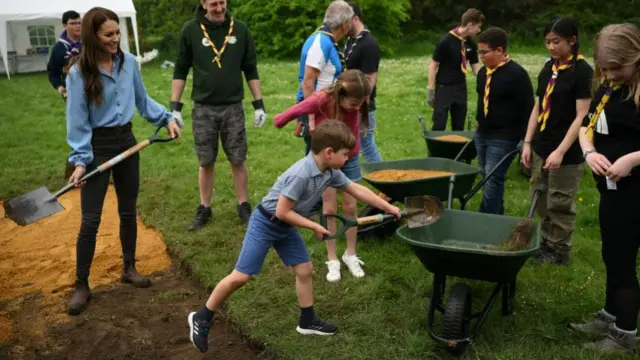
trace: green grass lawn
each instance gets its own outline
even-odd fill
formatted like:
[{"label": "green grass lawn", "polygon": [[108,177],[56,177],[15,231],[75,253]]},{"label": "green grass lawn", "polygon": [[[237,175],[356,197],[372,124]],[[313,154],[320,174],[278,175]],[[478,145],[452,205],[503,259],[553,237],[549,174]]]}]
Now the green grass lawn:
[{"label": "green grass lawn", "polygon": [[[332,337],[302,337],[295,330],[299,315],[292,272],[285,270],[275,252],[270,253],[260,275],[231,297],[226,311],[232,320],[274,352],[291,359],[412,359],[441,358],[445,356],[428,336],[425,326],[432,277],[404,243],[395,238],[362,241],[358,247],[367,277],[355,280],[343,266],[343,280],[335,284],[326,283],[326,247],[308,231],[303,231],[315,267],[314,280],[315,307],[318,315],[339,326],[339,333]],[[464,359],[597,359],[596,355],[579,349],[580,338],[566,331],[567,322],[581,319],[603,306],[604,294],[604,268],[601,260],[597,210],[598,198],[590,172],[584,172],[577,208],[579,213],[570,267],[525,265],[518,278],[515,315],[501,317],[498,301]],[[245,227],[238,218],[229,165],[222,151],[219,155],[214,196],[214,221],[197,234],[184,231],[192,219],[199,201],[197,178],[198,169],[191,132],[191,104],[187,101],[183,113],[186,123],[181,142],[152,145],[141,153],[142,177],[139,211],[144,221],[162,231],[167,245],[178,251],[208,286],[213,286],[233,268],[242,243]],[[63,185],[64,162],[68,152],[63,104],[42,73],[0,79],[0,97],[2,145],[0,199],[6,199],[45,185],[53,192]],[[431,109],[425,104],[427,63],[426,56],[382,61],[378,78],[377,143],[385,160],[427,156],[417,119],[420,114],[431,124]],[[298,64],[261,62],[260,73],[269,123],[262,129],[253,128],[249,91],[246,102],[249,150],[248,160],[250,199],[253,205],[257,204],[281,172],[303,155],[304,141],[291,135],[294,124],[279,130],[272,126],[273,115],[294,104],[297,85]],[[530,201],[529,180],[520,174],[515,160],[508,174],[505,202],[508,215],[526,216]],[[168,105],[172,71],[152,62],[143,68],[143,77],[151,96]],[[527,68],[534,82],[545,56],[513,54],[513,58]],[[491,283],[469,282],[472,286],[476,308],[484,304],[493,287]],[[134,129],[139,141],[153,133],[153,127],[136,115]],[[469,77],[470,110],[476,112],[475,80]],[[479,192],[468,205],[467,210],[477,211],[481,197]],[[339,240],[338,251],[341,255],[345,248],[344,240]]]}]

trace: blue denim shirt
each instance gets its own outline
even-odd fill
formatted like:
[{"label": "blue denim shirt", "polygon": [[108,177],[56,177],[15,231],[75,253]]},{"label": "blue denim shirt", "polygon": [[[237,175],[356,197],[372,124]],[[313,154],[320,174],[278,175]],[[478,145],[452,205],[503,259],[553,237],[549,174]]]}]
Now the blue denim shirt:
[{"label": "blue denim shirt", "polygon": [[135,107],[141,116],[156,126],[164,125],[172,119],[172,114],[164,107],[150,97],[143,83],[137,64],[133,55],[125,52],[123,69],[118,71],[120,60],[115,56],[111,76],[101,68],[103,91],[103,100],[101,104],[89,103],[84,90],[84,79],[76,64],[70,69],[66,78],[67,99],[66,106],[67,134],[67,141],[72,150],[69,156],[69,162],[74,165],[82,165],[86,167],[93,161],[93,156],[91,142],[93,128],[102,127],[111,127],[125,125],[133,119]]}]

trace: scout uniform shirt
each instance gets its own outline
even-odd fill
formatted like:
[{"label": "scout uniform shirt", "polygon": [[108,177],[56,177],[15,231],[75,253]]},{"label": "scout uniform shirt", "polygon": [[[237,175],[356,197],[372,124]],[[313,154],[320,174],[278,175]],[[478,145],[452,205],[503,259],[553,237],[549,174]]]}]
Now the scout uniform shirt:
[{"label": "scout uniform shirt", "polygon": [[[592,140],[596,151],[606,157],[611,164],[624,155],[634,152],[640,151],[640,108],[634,103],[633,98],[627,99],[630,90],[628,86],[624,86],[612,92],[601,112],[597,115],[597,109],[607,90],[607,86],[601,86],[596,92],[592,100],[589,112],[583,121],[582,126],[588,127],[593,115],[596,122]],[[640,189],[640,167],[634,167],[628,177],[624,177],[616,184],[619,191],[629,187]],[[605,178],[594,173],[592,173],[600,189],[606,189]]]},{"label": "scout uniform shirt", "polygon": [[173,79],[186,80],[190,68],[193,67],[193,75],[192,100],[197,103],[208,105],[228,105],[240,102],[244,99],[243,72],[247,81],[259,79],[257,67],[257,59],[254,42],[249,30],[245,23],[231,16],[228,12],[225,16],[225,21],[221,24],[214,23],[205,17],[206,10],[200,5],[195,11],[194,18],[186,23],[182,29],[177,60],[175,65]]},{"label": "scout uniform shirt", "polygon": [[[377,73],[381,56],[381,50],[376,40],[367,28],[354,38],[349,38],[346,43],[345,48],[346,69],[357,69],[363,72],[364,74]],[[370,96],[369,111],[374,111],[375,109],[376,86],[374,86]]]},{"label": "scout uniform shirt", "polygon": [[[576,99],[591,99],[591,85],[593,74],[593,68],[583,59],[578,59],[569,68],[559,71],[556,81],[550,96],[550,109],[547,119],[539,121],[532,143],[532,148],[540,158],[546,159],[561,143],[576,117]],[[539,113],[544,114],[543,101],[548,84],[552,77],[554,61],[550,60],[545,63],[538,77],[538,85],[536,95],[539,101]],[[577,139],[563,157],[562,165],[573,165],[583,163],[583,158],[581,148]]]},{"label": "scout uniform shirt", "polygon": [[[436,84],[466,84],[465,74],[461,69],[462,61],[461,40],[449,32],[442,36],[436,45],[433,55],[433,60],[440,62],[436,76]],[[465,41],[466,49],[466,58],[470,64],[474,64],[478,63],[477,45],[467,40]]]},{"label": "scout uniform shirt", "polygon": [[478,124],[477,132],[484,138],[514,141],[522,140],[525,135],[529,117],[534,104],[533,89],[529,75],[524,68],[513,60],[510,60],[491,74],[488,101],[487,113],[485,117],[485,87],[487,80],[487,66],[481,68],[477,76],[477,85],[476,89],[478,96],[476,117]]}]

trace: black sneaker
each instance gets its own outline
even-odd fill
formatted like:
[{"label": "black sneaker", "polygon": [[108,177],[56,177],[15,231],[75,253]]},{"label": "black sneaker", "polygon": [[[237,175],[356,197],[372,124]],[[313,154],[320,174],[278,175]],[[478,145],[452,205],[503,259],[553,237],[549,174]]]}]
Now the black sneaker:
[{"label": "black sneaker", "polygon": [[297,332],[304,335],[334,335],[338,328],[334,325],[323,322],[319,318],[315,317],[313,321],[308,326],[304,326],[300,325],[296,328]]},{"label": "black sneaker", "polygon": [[190,329],[190,340],[195,347],[202,353],[206,353],[208,350],[208,336],[210,328],[212,323],[207,321],[203,319],[198,318],[196,312],[191,312],[188,317],[188,321]]},{"label": "black sneaker", "polygon": [[238,205],[238,216],[244,221],[242,222],[248,223],[251,215],[252,210],[251,205],[247,202],[246,201]]},{"label": "black sneaker", "polygon": [[203,205],[199,205],[197,209],[195,218],[193,222],[189,226],[187,229],[189,231],[194,231],[199,229],[208,223],[212,216],[212,212],[211,207],[204,207]]}]

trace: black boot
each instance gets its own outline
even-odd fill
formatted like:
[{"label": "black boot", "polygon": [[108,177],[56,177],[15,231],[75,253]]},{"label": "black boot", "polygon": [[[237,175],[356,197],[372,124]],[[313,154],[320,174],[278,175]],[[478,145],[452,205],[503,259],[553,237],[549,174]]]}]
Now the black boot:
[{"label": "black boot", "polygon": [[238,214],[244,223],[248,223],[251,215],[252,209],[250,204],[246,201],[238,205]]},{"label": "black boot", "polygon": [[89,287],[87,279],[77,279],[75,285],[75,289],[70,301],[68,305],[68,311],[69,315],[77,315],[83,312],[86,308],[92,296]]},{"label": "black boot", "polygon": [[145,288],[151,286],[151,280],[143,275],[139,274],[135,268],[135,261],[125,261],[124,263],[122,276],[121,277],[121,282],[126,283],[130,283],[139,288]]},{"label": "black boot", "polygon": [[193,231],[197,230],[201,228],[208,223],[212,216],[212,211],[211,207],[206,207],[202,205],[199,205],[196,211],[196,215],[194,220],[187,228],[188,231]]}]

